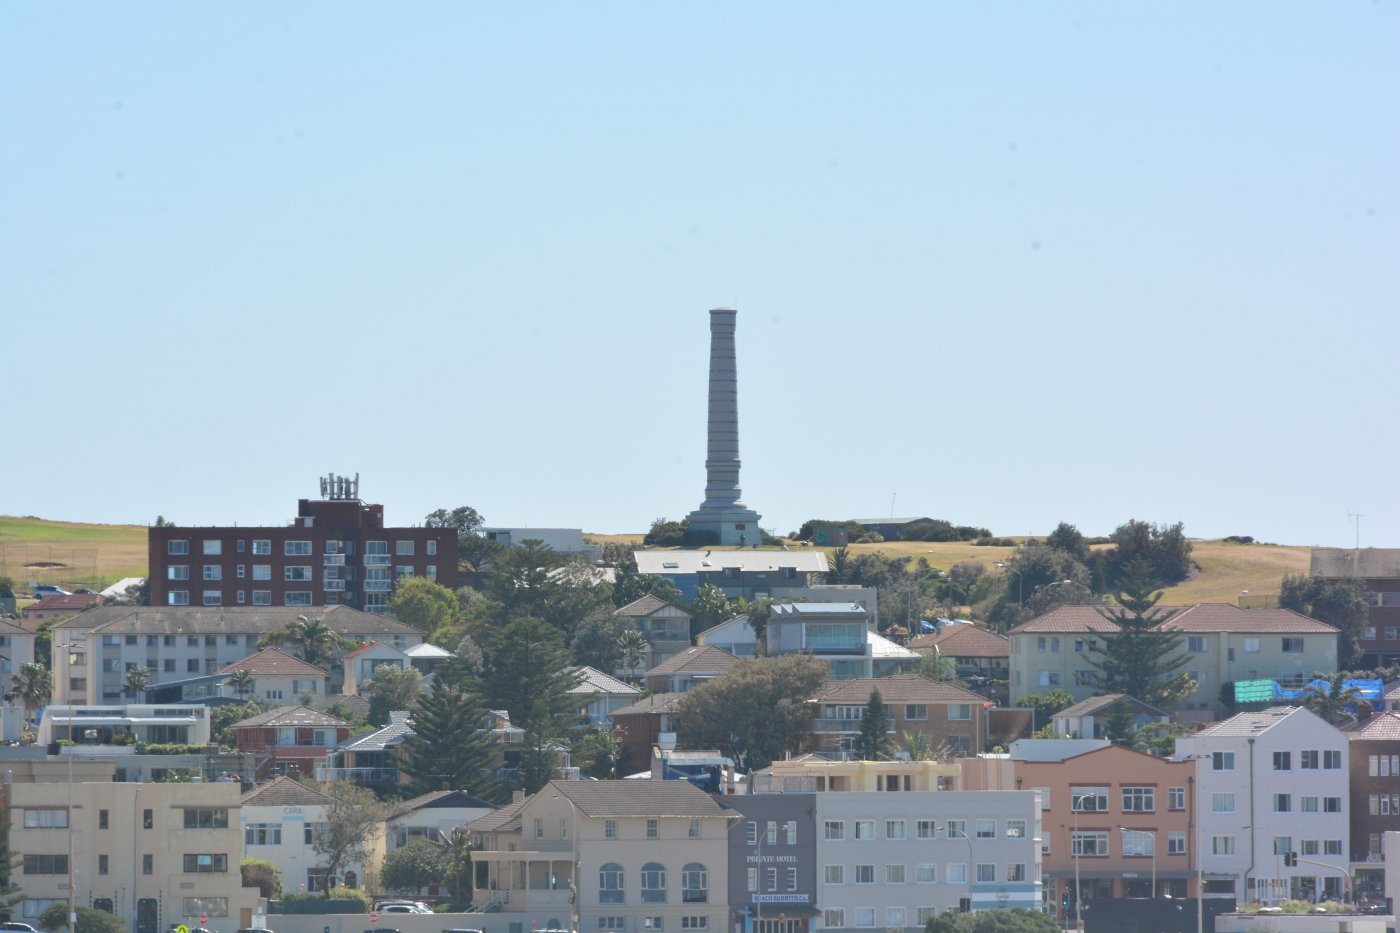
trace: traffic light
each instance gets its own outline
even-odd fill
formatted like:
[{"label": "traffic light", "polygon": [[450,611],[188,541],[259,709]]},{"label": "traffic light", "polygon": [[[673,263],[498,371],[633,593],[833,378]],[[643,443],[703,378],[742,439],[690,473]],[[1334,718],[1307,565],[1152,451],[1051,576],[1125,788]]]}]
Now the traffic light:
[{"label": "traffic light", "polygon": [[1070,890],[1067,886],[1062,892],[1062,898],[1061,902],[1063,908],[1069,908],[1071,901]]},{"label": "traffic light", "polygon": [[1295,867],[1298,863],[1298,858],[1296,852],[1289,851],[1284,854],[1284,865],[1288,867]]}]

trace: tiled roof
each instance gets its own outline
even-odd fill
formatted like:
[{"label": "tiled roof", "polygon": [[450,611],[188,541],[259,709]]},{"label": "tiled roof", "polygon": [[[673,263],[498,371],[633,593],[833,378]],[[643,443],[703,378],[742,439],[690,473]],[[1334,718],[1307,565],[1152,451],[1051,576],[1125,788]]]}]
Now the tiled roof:
[{"label": "tiled roof", "polygon": [[214,673],[221,675],[232,674],[246,669],[256,676],[307,677],[324,677],[329,676],[326,671],[276,648],[267,648],[227,665]]},{"label": "tiled roof", "polygon": [[1101,616],[1098,606],[1061,606],[1049,612],[1034,618],[1012,629],[1009,634],[1034,633],[1080,633],[1084,632],[1111,633],[1118,631],[1117,625]]},{"label": "tiled roof", "polygon": [[399,817],[420,809],[438,807],[456,807],[472,809],[495,809],[495,805],[460,790],[439,790],[403,801],[395,805],[393,816]]},{"label": "tiled roof", "polygon": [[103,605],[59,623],[55,628],[100,630],[103,634],[265,634],[292,622],[300,616],[319,619],[329,628],[339,634],[359,637],[397,635],[422,637],[422,631],[385,617],[346,606],[316,607],[156,607]]},{"label": "tiled roof", "polygon": [[509,831],[513,828],[519,829],[519,816],[529,797],[513,802],[468,824],[468,829],[473,832]]},{"label": "tiled roof", "polygon": [[1009,658],[1009,638],[977,625],[963,624],[947,626],[937,634],[917,637],[908,644],[910,648],[934,646],[943,657]]},{"label": "tiled roof", "polygon": [[660,714],[674,712],[685,694],[676,692],[652,694],[632,704],[613,711],[609,715],[614,719],[619,716]]},{"label": "tiled roof", "polygon": [[232,728],[269,727],[341,727],[350,725],[343,720],[307,706],[282,706],[234,723]]},{"label": "tiled roof", "polygon": [[625,695],[640,695],[641,691],[635,687],[592,667],[584,666],[570,669],[578,672],[581,676],[580,682],[570,689],[568,693],[589,695],[602,694]]},{"label": "tiled roof", "polygon": [[413,734],[407,711],[392,711],[389,723],[378,729],[351,738],[337,745],[337,749],[358,751],[380,751],[401,744],[404,739]]},{"label": "tiled roof", "polygon": [[[1097,714],[1108,709],[1121,699],[1125,699],[1125,694],[1109,694],[1089,698],[1055,714],[1053,718],[1065,717],[1070,718]],[[1131,697],[1126,697],[1126,701],[1130,706],[1133,713],[1144,713],[1154,716],[1165,716],[1164,711]]]},{"label": "tiled roof", "polygon": [[363,718],[368,718],[370,703],[368,699],[356,695],[338,694],[331,694],[326,696],[318,696],[311,702],[311,707],[320,711],[325,712],[337,704],[343,705],[345,709]]},{"label": "tiled roof", "polygon": [[[826,573],[828,569],[827,557],[823,550],[813,548],[787,551],[750,549],[730,550],[716,548],[705,550],[639,550],[632,553],[640,573],[683,575],[717,571],[727,568],[738,568],[743,572],[776,572],[783,568],[794,568],[800,573]],[[799,581],[792,581],[793,585],[799,585]]]},{"label": "tiled roof", "polygon": [[1258,735],[1292,715],[1303,712],[1302,707],[1276,706],[1257,712],[1248,712],[1239,714],[1215,725],[1202,730],[1195,735],[1202,737],[1229,737]]},{"label": "tiled roof", "polygon": [[712,646],[693,646],[683,650],[645,673],[647,677],[677,673],[726,673],[742,660],[725,650]]},{"label": "tiled roof", "polygon": [[552,781],[539,794],[558,793],[568,798],[585,816],[597,817],[643,816],[652,817],[690,817],[723,816],[730,812],[709,794],[686,781],[674,780],[624,780],[580,781]]},{"label": "tiled roof", "polygon": [[25,611],[59,611],[82,612],[104,603],[104,597],[98,594],[51,594],[26,607]]},{"label": "tiled roof", "polygon": [[1287,609],[1244,609],[1231,604],[1213,603],[1202,603],[1185,608],[1173,615],[1160,626],[1165,630],[1176,630],[1186,632],[1225,632],[1243,634],[1260,633],[1337,634],[1334,627]]},{"label": "tiled roof", "polygon": [[936,682],[918,674],[902,674],[879,678],[866,678],[826,682],[813,700],[818,702],[866,704],[872,691],[878,689],[885,703],[927,702],[940,703],[984,703],[986,698],[954,684]]},{"label": "tiled roof", "polygon": [[1400,578],[1400,548],[1375,548],[1355,549],[1333,548],[1312,548],[1309,575],[1333,578],[1386,579]]},{"label": "tiled roof", "polygon": [[652,595],[647,595],[617,609],[614,615],[632,618],[646,617],[664,609],[673,608],[670,604]]},{"label": "tiled roof", "polygon": [[1342,731],[1347,732],[1349,740],[1376,741],[1400,741],[1400,712],[1392,711],[1385,711],[1373,715],[1361,722],[1352,723],[1342,727]]},{"label": "tiled roof", "polygon": [[279,777],[248,792],[242,799],[242,806],[293,806],[324,805],[330,803],[330,797],[291,778],[283,776]]}]

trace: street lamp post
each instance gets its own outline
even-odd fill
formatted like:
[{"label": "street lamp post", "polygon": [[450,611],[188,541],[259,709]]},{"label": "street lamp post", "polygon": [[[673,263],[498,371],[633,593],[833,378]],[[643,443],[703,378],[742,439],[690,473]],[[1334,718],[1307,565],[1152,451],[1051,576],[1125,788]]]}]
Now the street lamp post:
[{"label": "street lamp post", "polygon": [[1076,930],[1082,930],[1082,892],[1080,874],[1080,860],[1082,853],[1082,839],[1077,838],[1079,834],[1079,815],[1080,809],[1079,802],[1085,799],[1092,798],[1094,794],[1080,794],[1071,797],[1071,806],[1073,814],[1073,826],[1075,838],[1071,839],[1071,848],[1074,859],[1075,877],[1074,899]]},{"label": "street lamp post", "polygon": [[1119,824],[1118,828],[1123,835],[1133,834],[1145,835],[1152,839],[1151,848],[1151,866],[1151,899],[1157,898],[1157,870],[1155,836],[1155,831],[1147,831],[1130,829]]},{"label": "street lamp post", "polygon": [[579,870],[577,824],[577,807],[569,797],[559,793],[554,793],[552,798],[565,800],[571,808],[571,850],[570,907],[571,933],[577,933],[581,922],[581,906],[578,902],[581,895],[581,885],[579,881]]}]

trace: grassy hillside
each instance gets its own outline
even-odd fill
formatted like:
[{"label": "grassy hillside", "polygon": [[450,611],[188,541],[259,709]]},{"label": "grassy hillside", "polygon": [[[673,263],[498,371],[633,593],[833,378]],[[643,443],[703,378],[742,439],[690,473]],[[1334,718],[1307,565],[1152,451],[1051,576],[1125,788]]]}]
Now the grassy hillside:
[{"label": "grassy hillside", "polygon": [[145,526],[87,524],[49,521],[28,517],[0,516],[0,574],[14,580],[18,590],[26,591],[32,582],[99,589],[124,577],[147,575],[147,530]]}]

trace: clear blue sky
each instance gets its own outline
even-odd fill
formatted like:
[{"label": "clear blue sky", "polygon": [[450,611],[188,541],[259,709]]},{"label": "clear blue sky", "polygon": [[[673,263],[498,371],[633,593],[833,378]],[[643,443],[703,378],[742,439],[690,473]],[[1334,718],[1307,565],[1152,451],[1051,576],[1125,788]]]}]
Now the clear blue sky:
[{"label": "clear blue sky", "polygon": [[1175,4],[117,3],[36,4],[0,2],[0,307],[10,401],[0,512],[103,522],[264,523],[286,520],[324,472],[361,473],[363,494],[404,525],[435,508],[472,504],[492,523],[637,532],[657,516],[681,517],[702,499],[708,307],[737,303],[744,498],[780,533],[809,518],[895,512],[986,525],[999,534],[1046,533],[1061,518],[1100,534],[1129,518],[1184,523],[1192,536],[1243,534],[1286,543],[1350,545],[1358,511],[1362,544],[1400,546],[1396,367],[1400,292],[1400,13],[1395,2]]}]

